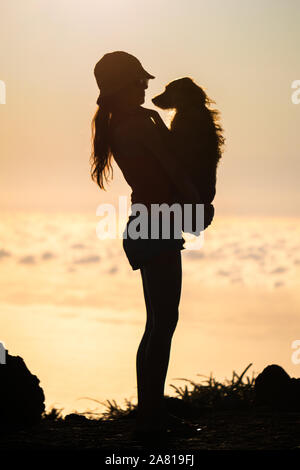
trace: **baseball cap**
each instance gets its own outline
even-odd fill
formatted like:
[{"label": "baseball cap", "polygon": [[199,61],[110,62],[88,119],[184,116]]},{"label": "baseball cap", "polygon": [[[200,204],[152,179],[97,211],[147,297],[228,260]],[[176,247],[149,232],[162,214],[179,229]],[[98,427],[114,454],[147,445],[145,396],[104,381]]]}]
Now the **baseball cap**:
[{"label": "baseball cap", "polygon": [[135,80],[140,79],[154,79],[155,77],[146,71],[142,66],[139,60],[135,56],[123,51],[113,51],[115,52],[106,53],[97,63],[94,68],[94,73],[97,84],[100,90],[100,95],[98,99],[101,97],[112,95]]}]

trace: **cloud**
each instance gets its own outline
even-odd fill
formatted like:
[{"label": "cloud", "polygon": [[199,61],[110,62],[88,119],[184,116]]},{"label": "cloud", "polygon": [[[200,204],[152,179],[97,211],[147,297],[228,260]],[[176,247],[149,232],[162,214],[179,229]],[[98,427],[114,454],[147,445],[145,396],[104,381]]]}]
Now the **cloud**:
[{"label": "cloud", "polygon": [[194,250],[186,250],[188,251],[184,251],[185,256],[192,259],[200,259],[205,257],[205,254],[203,252]]},{"label": "cloud", "polygon": [[19,263],[26,264],[31,264],[31,265],[36,263],[35,257],[31,255],[30,255],[23,257],[19,259]]},{"label": "cloud", "polygon": [[278,281],[274,283],[274,287],[277,288],[285,285],[286,284],[282,281]]},{"label": "cloud", "polygon": [[51,259],[55,257],[55,255],[51,252],[47,251],[45,252],[41,255],[41,257],[44,261],[45,260]]},{"label": "cloud", "polygon": [[70,267],[66,270],[69,272],[76,272],[76,269],[74,267]]},{"label": "cloud", "polygon": [[6,257],[11,256],[11,253],[4,249],[0,249],[0,259]]},{"label": "cloud", "polygon": [[262,262],[264,261],[265,252],[260,250],[258,251],[260,252],[250,252],[243,254],[238,255],[239,259],[251,259]]},{"label": "cloud", "polygon": [[234,283],[243,283],[243,279],[241,277],[237,277],[235,278],[231,278],[231,282]]},{"label": "cloud", "polygon": [[113,266],[108,270],[105,272],[108,274],[114,274],[118,272],[118,267],[115,265]]},{"label": "cloud", "polygon": [[272,274],[279,274],[287,271],[288,269],[286,267],[280,266],[276,268],[269,272]]},{"label": "cloud", "polygon": [[220,269],[220,270],[217,271],[217,275],[226,276],[230,276],[231,272],[230,274],[230,271],[228,271]]},{"label": "cloud", "polygon": [[80,258],[74,261],[75,264],[80,264],[95,263],[99,261],[100,261],[101,258],[99,256],[95,255],[90,255],[92,256],[88,256]]}]

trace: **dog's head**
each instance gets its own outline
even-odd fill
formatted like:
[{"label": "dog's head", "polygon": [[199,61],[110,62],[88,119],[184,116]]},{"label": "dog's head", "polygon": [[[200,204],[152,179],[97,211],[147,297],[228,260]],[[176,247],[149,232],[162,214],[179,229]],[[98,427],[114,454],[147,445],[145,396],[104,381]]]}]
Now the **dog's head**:
[{"label": "dog's head", "polygon": [[202,89],[202,88],[195,84],[193,80],[189,77],[185,77],[173,81],[168,84],[165,88],[165,90],[162,94],[158,95],[152,99],[153,104],[157,106],[162,109],[179,109],[183,107],[196,106],[202,106],[206,104],[207,98],[206,93]]}]

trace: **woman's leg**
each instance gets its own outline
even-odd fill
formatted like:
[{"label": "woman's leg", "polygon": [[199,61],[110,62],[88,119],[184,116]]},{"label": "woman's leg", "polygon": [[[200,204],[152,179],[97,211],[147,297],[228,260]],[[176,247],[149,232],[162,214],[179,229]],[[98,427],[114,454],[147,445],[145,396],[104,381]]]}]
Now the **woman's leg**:
[{"label": "woman's leg", "polygon": [[153,316],[151,307],[150,300],[146,286],[146,281],[143,267],[141,268],[141,272],[146,309],[146,323],[145,330],[138,349],[136,359],[137,385],[138,403],[142,403],[144,390],[146,389],[147,374],[145,372],[144,363],[146,359],[146,355],[147,347],[151,332],[153,323]]},{"label": "woman's leg", "polygon": [[141,269],[147,314],[147,320],[144,334],[139,347],[137,355],[138,408],[138,427],[153,427],[163,419],[163,400],[165,380],[168,367],[172,337],[178,321],[179,305],[181,293],[182,279],[181,250],[171,250],[154,258]]}]

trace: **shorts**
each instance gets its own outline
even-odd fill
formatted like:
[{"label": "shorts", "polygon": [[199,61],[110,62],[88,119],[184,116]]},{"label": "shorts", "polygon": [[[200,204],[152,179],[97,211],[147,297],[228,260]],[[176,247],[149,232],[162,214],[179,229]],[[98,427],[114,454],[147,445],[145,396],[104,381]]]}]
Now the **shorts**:
[{"label": "shorts", "polygon": [[[151,219],[150,212],[149,210],[148,221],[148,231],[146,231],[147,238],[140,237],[135,239],[129,237],[128,229],[133,220],[140,216],[138,215],[130,215],[123,233],[123,248],[130,264],[133,270],[137,270],[144,266],[147,262],[160,254],[170,250],[181,250],[185,249],[184,244],[186,240],[182,237],[177,239],[174,235],[174,214],[171,213],[170,218],[170,235],[167,239],[162,237],[161,223],[162,219],[160,217],[159,226],[159,238],[151,238]],[[137,232],[141,231],[142,227],[137,228]]]}]

